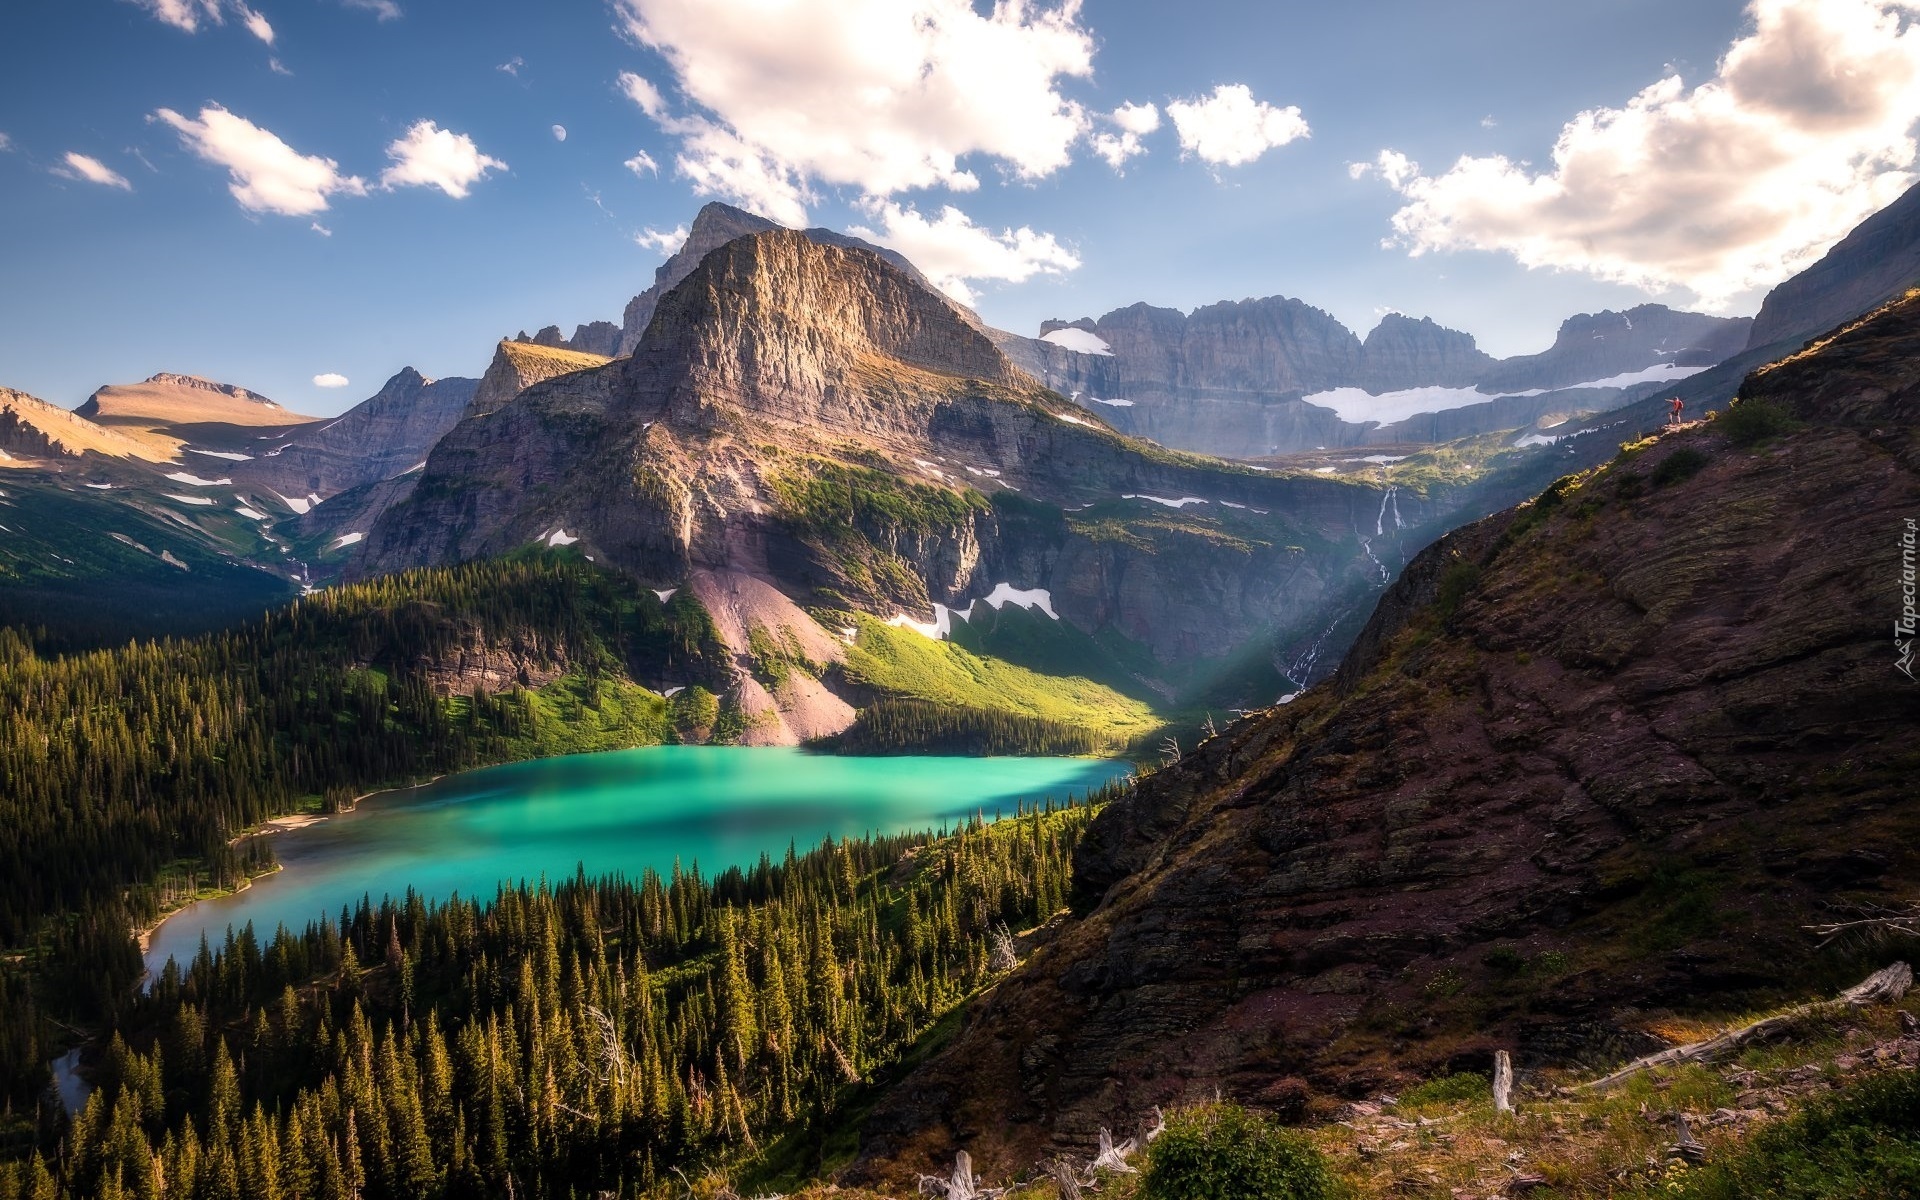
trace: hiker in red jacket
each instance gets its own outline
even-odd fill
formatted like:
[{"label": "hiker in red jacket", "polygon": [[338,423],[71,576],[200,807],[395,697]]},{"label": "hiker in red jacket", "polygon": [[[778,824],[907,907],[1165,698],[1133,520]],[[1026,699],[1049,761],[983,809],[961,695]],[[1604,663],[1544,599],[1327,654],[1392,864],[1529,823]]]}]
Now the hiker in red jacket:
[{"label": "hiker in red jacket", "polygon": [[1670,400],[1670,412],[1669,425],[1677,425],[1681,423],[1683,410],[1685,406],[1683,400],[1676,396]]}]

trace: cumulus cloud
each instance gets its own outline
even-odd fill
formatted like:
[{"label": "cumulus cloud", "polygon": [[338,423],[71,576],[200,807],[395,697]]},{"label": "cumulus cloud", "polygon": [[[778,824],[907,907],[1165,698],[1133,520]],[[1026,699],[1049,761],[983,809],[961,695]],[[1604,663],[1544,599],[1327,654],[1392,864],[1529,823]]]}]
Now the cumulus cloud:
[{"label": "cumulus cloud", "polygon": [[236,10],[244,26],[259,40],[271,47],[275,42],[275,33],[271,25],[263,15],[242,4],[236,4]]},{"label": "cumulus cloud", "polygon": [[187,148],[207,162],[226,167],[230,174],[229,191],[246,210],[292,216],[308,215],[327,210],[330,195],[364,195],[367,187],[361,178],[341,174],[336,161],[318,156],[302,155],[273,133],[216,105],[205,106],[194,120],[165,107],[156,111],[154,118],[174,128]]},{"label": "cumulus cloud", "polygon": [[318,387],[329,389],[342,388],[350,385],[350,380],[343,375],[329,372],[315,375],[312,382]]},{"label": "cumulus cloud", "polygon": [[1186,101],[1174,101],[1167,104],[1167,113],[1173,122],[1183,151],[1215,166],[1235,166],[1253,162],[1268,150],[1310,135],[1310,128],[1297,106],[1278,107],[1263,101],[1256,101],[1249,87],[1243,84],[1217,85],[1211,95]]},{"label": "cumulus cloud", "polygon": [[1711,306],[1802,269],[1862,218],[1888,203],[1912,183],[1916,149],[1912,128],[1920,115],[1920,32],[1908,20],[1914,7],[1905,0],[1753,0],[1748,9],[1753,29],[1731,45],[1711,78],[1691,88],[1675,73],[1645,88],[1622,107],[1581,112],[1562,128],[1549,170],[1535,170],[1501,156],[1465,157],[1433,177],[1399,154],[1384,151],[1371,167],[1408,201],[1392,218],[1397,242],[1416,255],[1435,250],[1472,249],[1505,252],[1527,266],[1572,270],[1654,291],[1683,287]]},{"label": "cumulus cloud", "polygon": [[641,247],[655,250],[664,255],[671,255],[684,243],[689,235],[688,228],[681,226],[666,232],[657,231],[649,227],[639,234],[634,235],[634,242]]},{"label": "cumulus cloud", "polygon": [[53,173],[64,178],[112,187],[128,191],[133,190],[130,182],[123,176],[92,157],[74,152],[69,152],[63,157],[64,166],[54,168]]},{"label": "cumulus cloud", "polygon": [[558,141],[564,143],[567,139],[568,134],[566,129],[563,125],[555,124],[551,128],[552,136]]},{"label": "cumulus cloud", "polygon": [[658,175],[658,164],[650,154],[644,150],[639,150],[633,157],[625,161],[624,165],[637,176]]},{"label": "cumulus cloud", "polygon": [[379,21],[383,22],[397,19],[402,16],[402,10],[394,0],[341,0],[344,7],[373,13]]},{"label": "cumulus cloud", "polygon": [[1096,153],[1118,172],[1129,159],[1144,152],[1143,137],[1160,128],[1161,118],[1158,108],[1153,103],[1135,104],[1128,101],[1103,118],[1116,127],[1116,131],[1101,131],[1092,136],[1091,143]]},{"label": "cumulus cloud", "polygon": [[221,24],[222,20],[220,0],[132,0],[141,8],[160,21],[189,33],[197,32],[204,24]]},{"label": "cumulus cloud", "polygon": [[385,151],[394,164],[382,172],[381,185],[388,189],[409,186],[432,186],[457,199],[467,197],[473,184],[481,180],[489,170],[506,170],[506,163],[481,153],[470,136],[441,129],[432,120],[421,120],[412,125],[405,136],[391,143]]},{"label": "cumulus cloud", "polygon": [[997,232],[979,226],[956,207],[944,206],[933,221],[912,207],[886,201],[871,206],[881,228],[854,227],[850,233],[897,250],[915,264],[937,287],[962,304],[973,305],[976,295],[967,280],[1021,283],[1038,274],[1060,274],[1079,268],[1080,259],[1048,233],[1038,233],[1027,227]]},{"label": "cumulus cloud", "polygon": [[813,184],[849,187],[876,199],[927,186],[969,191],[980,181],[960,160],[977,155],[1022,180],[1040,179],[1064,166],[1091,123],[1083,108],[1058,90],[1061,79],[1089,76],[1094,42],[1080,22],[1080,0],[1063,0],[1055,7],[1003,0],[983,14],[968,0],[796,0],[772,6],[757,0],[615,0],[628,34],[665,57],[691,110],[686,116],[668,116],[658,92],[638,76],[622,75],[622,88],[667,131],[682,139],[675,165],[699,193],[723,195],[788,223],[803,223]]},{"label": "cumulus cloud", "polygon": [[618,77],[618,83],[623,93],[649,117],[659,119],[665,111],[664,99],[656,86],[646,79],[632,72],[622,72]]},{"label": "cumulus cloud", "polygon": [[4,132],[0,132],[0,152],[5,152],[11,150],[12,144],[10,136]]}]

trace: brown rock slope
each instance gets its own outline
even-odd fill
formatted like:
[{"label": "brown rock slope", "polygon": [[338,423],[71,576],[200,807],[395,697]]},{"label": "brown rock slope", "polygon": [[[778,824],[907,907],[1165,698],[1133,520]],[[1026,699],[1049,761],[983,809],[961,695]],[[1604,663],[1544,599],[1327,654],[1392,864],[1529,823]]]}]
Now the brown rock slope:
[{"label": "brown rock slope", "polygon": [[166,455],[160,450],[25,393],[0,386],[0,463],[15,465],[78,457],[91,452],[116,458],[167,461]]},{"label": "brown rock slope", "polygon": [[1101,1125],[1128,1130],[1153,1106],[1214,1094],[1296,1110],[1303,1095],[1357,1095],[1448,1066],[1485,1069],[1494,1046],[1514,1047],[1522,1063],[1616,1058],[1645,1044],[1636,1008],[1735,1009],[1799,989],[1849,980],[1844,949],[1817,952],[1803,923],[1920,898],[1920,686],[1894,669],[1903,529],[1920,514],[1920,299],[1906,301],[1747,381],[1743,404],[1774,405],[1804,424],[1778,437],[1736,445],[1724,419],[1670,434],[1533,503],[1450,534],[1410,565],[1333,681],[1291,705],[1244,720],[1145,782],[1097,821],[1076,865],[1086,914],[977,1006],[955,1044],[895,1088],[865,1125],[864,1172],[894,1179],[967,1147],[993,1178],[1030,1165],[1050,1143],[1087,1144]]}]

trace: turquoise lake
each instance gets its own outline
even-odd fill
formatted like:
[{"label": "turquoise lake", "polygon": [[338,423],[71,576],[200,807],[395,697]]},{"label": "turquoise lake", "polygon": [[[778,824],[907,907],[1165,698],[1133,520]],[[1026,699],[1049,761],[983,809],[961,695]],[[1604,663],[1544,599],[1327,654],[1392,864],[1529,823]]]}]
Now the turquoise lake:
[{"label": "turquoise lake", "polygon": [[974,815],[1012,814],[1020,803],[1076,798],[1132,770],[1125,762],[1069,758],[845,757],[807,754],[796,749],[675,746],[554,758],[463,773],[428,785],[369,797],[353,811],[273,838],[281,869],[234,896],[195,904],[168,919],[152,937],[146,961],[156,972],[172,956],[189,963],[203,935],[214,948],[250,921],[264,943],[281,923],[296,931],[365,897],[400,896],[410,887],[429,900],[458,895],[490,899],[501,882],[567,879],[582,865],[589,875],[669,871],[675,860],[710,877],[730,866],[751,866],[763,852],[778,861],[791,843],[804,853],[830,836],[841,838],[951,826]]}]

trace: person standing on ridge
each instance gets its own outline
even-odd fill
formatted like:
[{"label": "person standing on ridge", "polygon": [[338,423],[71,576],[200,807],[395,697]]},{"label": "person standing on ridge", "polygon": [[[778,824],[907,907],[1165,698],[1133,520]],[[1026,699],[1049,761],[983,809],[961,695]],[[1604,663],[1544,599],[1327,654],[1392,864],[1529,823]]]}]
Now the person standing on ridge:
[{"label": "person standing on ridge", "polygon": [[1683,410],[1685,406],[1683,400],[1677,396],[1670,399],[1670,412],[1669,425],[1676,426],[1681,423]]}]

